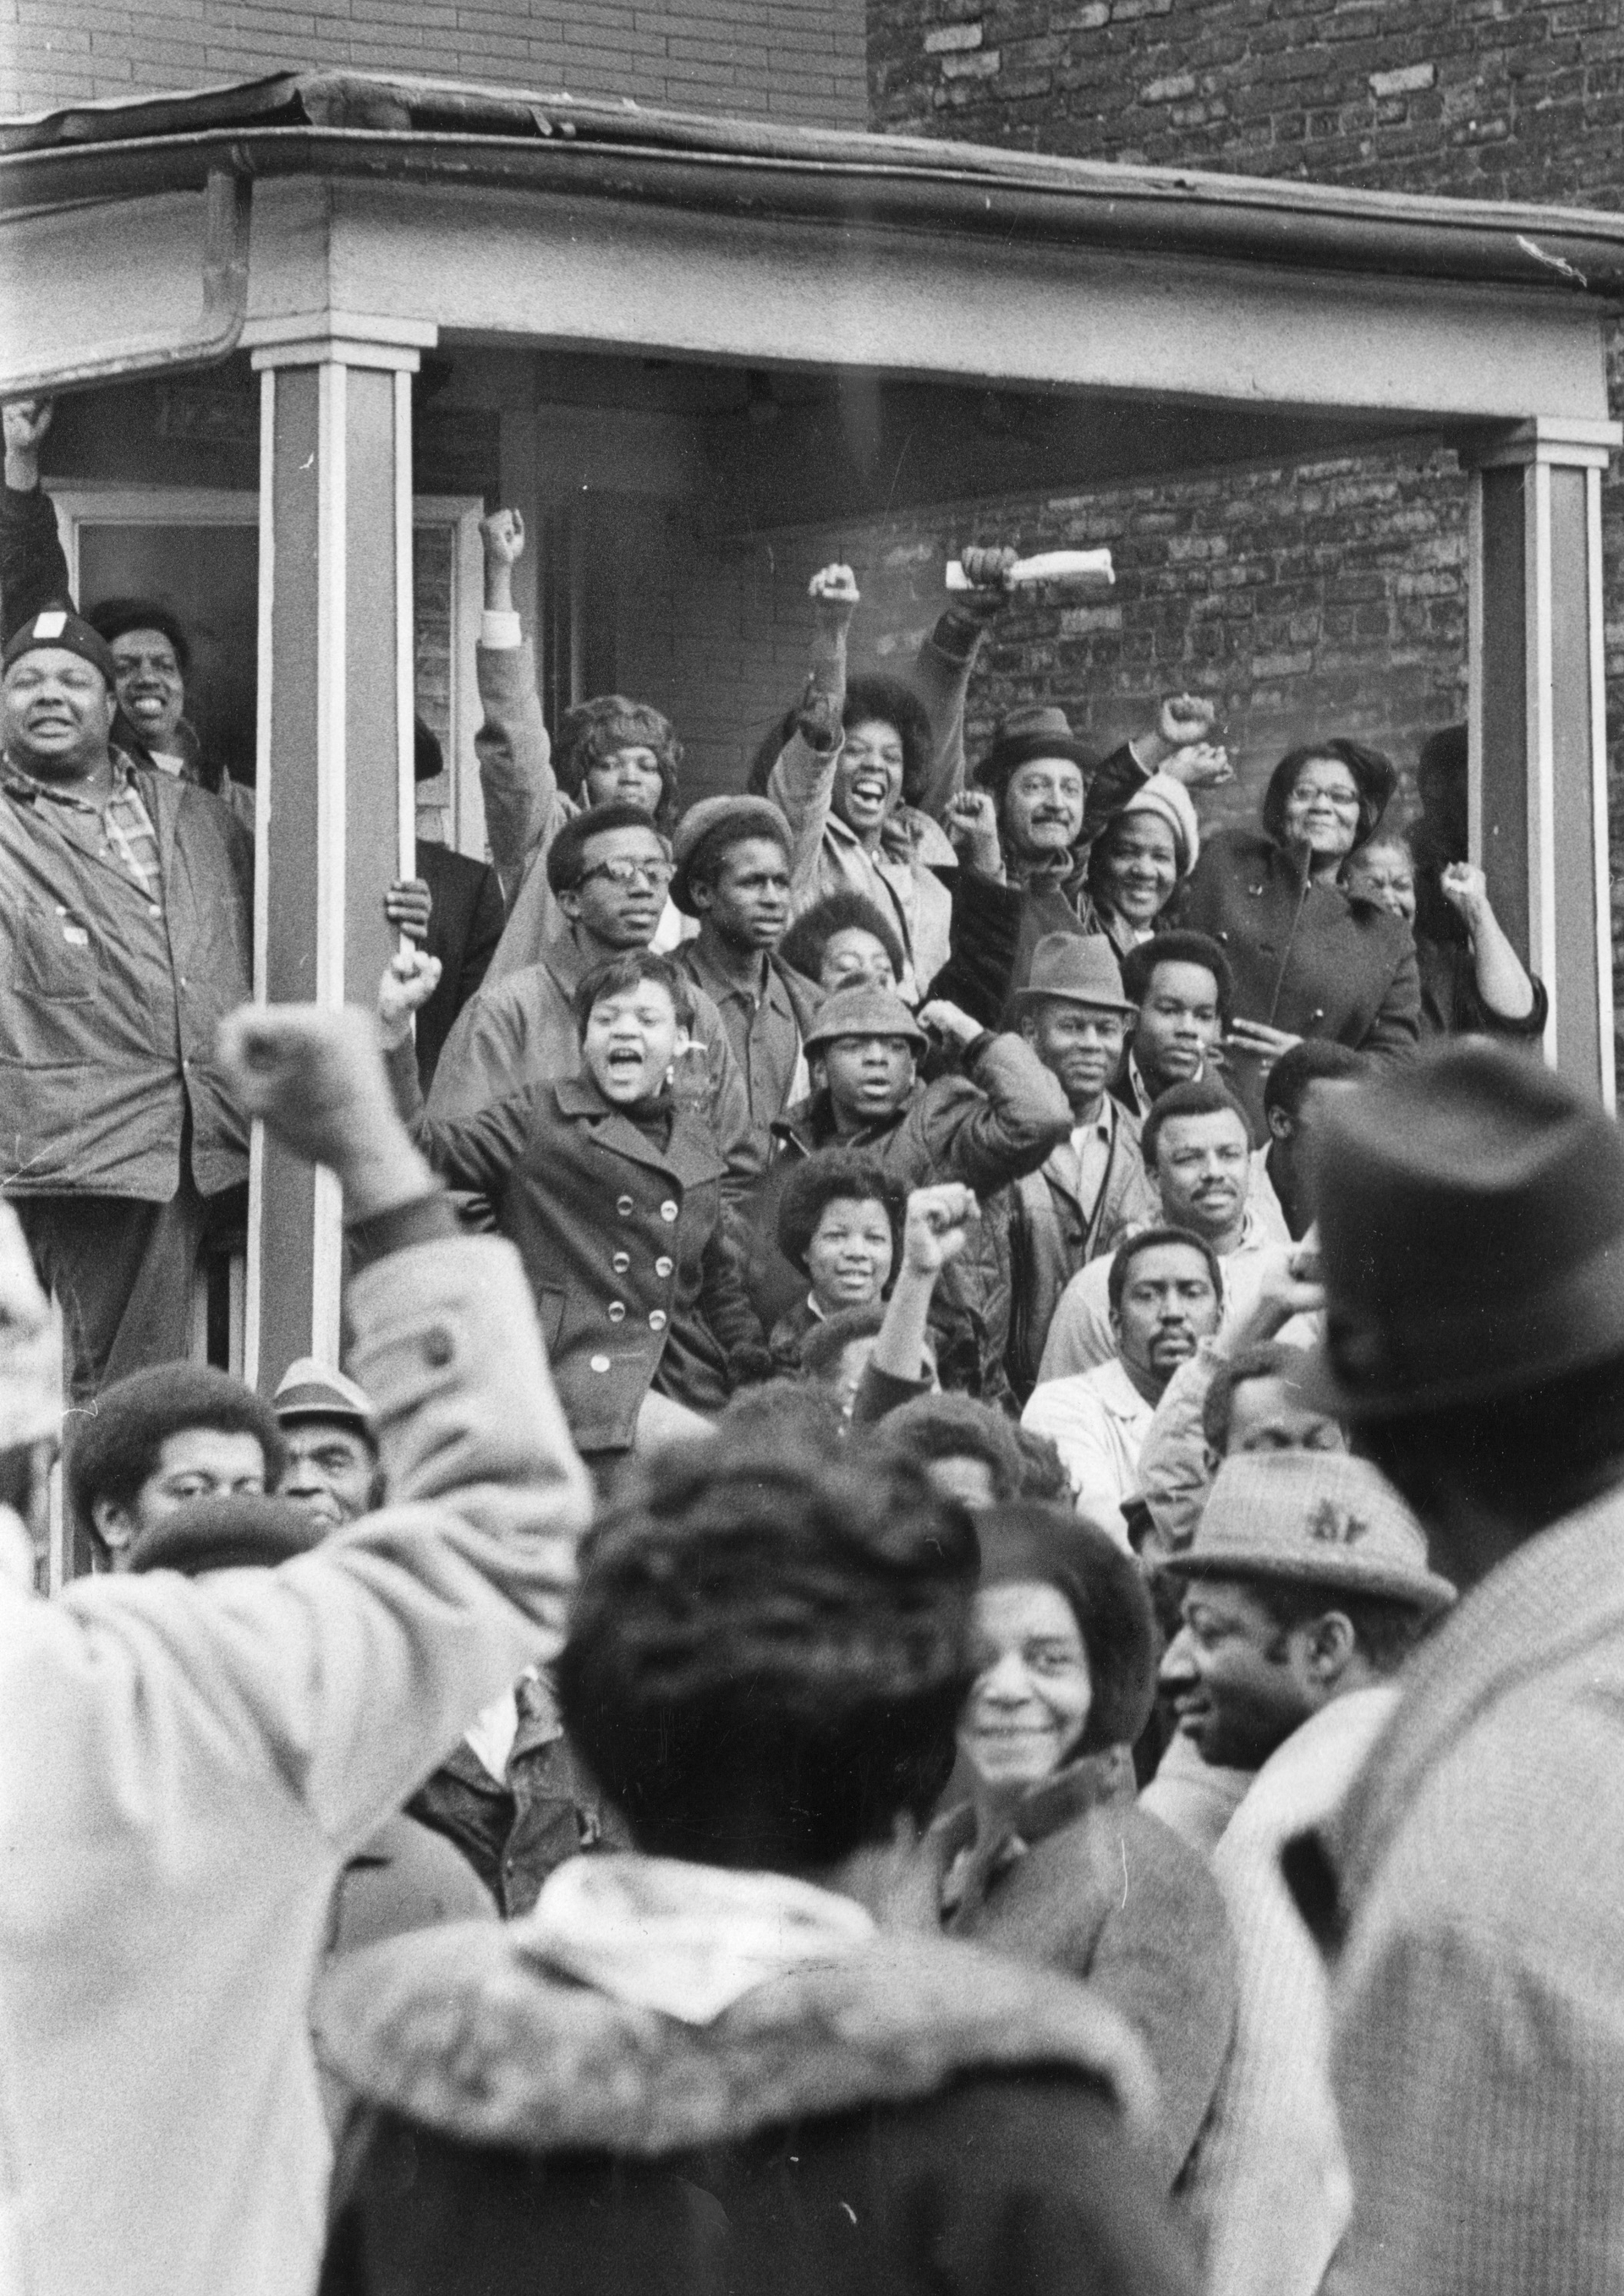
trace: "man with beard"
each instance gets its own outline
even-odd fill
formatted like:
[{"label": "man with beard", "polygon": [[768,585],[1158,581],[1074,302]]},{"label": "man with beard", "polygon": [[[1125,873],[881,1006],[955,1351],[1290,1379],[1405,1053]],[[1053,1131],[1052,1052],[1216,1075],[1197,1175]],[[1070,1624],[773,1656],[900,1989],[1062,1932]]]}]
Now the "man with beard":
[{"label": "man with beard", "polygon": [[1111,1359],[1091,1370],[1038,1385],[1022,1413],[1022,1424],[1053,1439],[1072,1478],[1078,1511],[1128,1546],[1123,1503],[1136,1488],[1139,1449],[1169,1378],[1218,1324],[1223,1294],[1218,1259],[1209,1242],[1174,1227],[1152,1227],[1127,1240],[1106,1264],[1110,1323],[1117,1350]]},{"label": "man with beard", "polygon": [[1102,937],[1056,933],[1038,945],[1028,987],[1012,999],[1011,1014],[1023,1037],[1066,1092],[1074,1121],[1070,1138],[1054,1147],[1040,1170],[1016,1182],[1012,1222],[1012,1308],[1009,1364],[1012,1384],[1022,1398],[1033,1388],[1053,1313],[1068,1283],[1088,1260],[1107,1250],[1126,1228],[1157,1218],[1158,1205],[1141,1159],[1138,1122],[1105,1089],[1120,1061],[1129,1008],[1111,944]]},{"label": "man with beard", "polygon": [[673,961],[718,1010],[749,1099],[752,1135],[764,1163],[770,1146],[770,1126],[808,1086],[801,1040],[823,1000],[820,993],[779,960],[777,952],[789,923],[791,882],[790,830],[777,807],[764,799],[742,794],[705,799],[687,810],[673,836],[671,898],[680,912],[701,921],[697,938],[681,944]]},{"label": "man with beard", "polygon": [[[1157,1100],[1144,1125],[1140,1141],[1146,1168],[1159,1192],[1162,1218],[1209,1244],[1223,1268],[1223,1309],[1218,1332],[1231,1334],[1248,1320],[1266,1281],[1284,1267],[1292,1250],[1251,1201],[1255,1171],[1248,1125],[1240,1105],[1221,1084],[1213,1079],[1178,1085]],[[1072,1279],[1060,1300],[1048,1332],[1038,1377],[1047,1382],[1108,1363],[1116,1351],[1107,1293],[1107,1263],[1095,1259]]]}]

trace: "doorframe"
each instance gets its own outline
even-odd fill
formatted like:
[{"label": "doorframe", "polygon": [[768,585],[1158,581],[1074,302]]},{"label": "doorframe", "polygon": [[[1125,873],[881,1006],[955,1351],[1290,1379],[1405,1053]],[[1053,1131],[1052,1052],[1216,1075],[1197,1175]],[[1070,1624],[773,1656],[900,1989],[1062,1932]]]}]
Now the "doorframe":
[{"label": "doorframe", "polygon": [[[474,664],[483,605],[483,562],[479,528],[485,506],[478,496],[423,496],[413,497],[413,528],[448,532],[452,547],[448,707],[451,842],[456,849],[483,861],[487,857],[484,811],[473,743],[481,720]],[[258,529],[260,496],[256,489],[200,488],[161,485],[135,487],[83,482],[62,488],[53,498],[71,593],[79,595],[80,534],[86,526],[237,526]]]}]

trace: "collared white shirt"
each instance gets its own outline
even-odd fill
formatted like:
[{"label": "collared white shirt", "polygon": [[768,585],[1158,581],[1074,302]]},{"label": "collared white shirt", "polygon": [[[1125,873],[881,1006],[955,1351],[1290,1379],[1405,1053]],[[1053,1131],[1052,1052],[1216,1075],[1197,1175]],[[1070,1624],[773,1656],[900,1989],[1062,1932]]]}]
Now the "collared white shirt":
[{"label": "collared white shirt", "polygon": [[1053,1439],[1071,1478],[1078,1510],[1127,1548],[1130,1546],[1121,1503],[1136,1491],[1139,1451],[1154,1414],[1154,1406],[1139,1393],[1114,1352],[1110,1359],[1088,1371],[1039,1383],[1021,1414],[1021,1424]]}]

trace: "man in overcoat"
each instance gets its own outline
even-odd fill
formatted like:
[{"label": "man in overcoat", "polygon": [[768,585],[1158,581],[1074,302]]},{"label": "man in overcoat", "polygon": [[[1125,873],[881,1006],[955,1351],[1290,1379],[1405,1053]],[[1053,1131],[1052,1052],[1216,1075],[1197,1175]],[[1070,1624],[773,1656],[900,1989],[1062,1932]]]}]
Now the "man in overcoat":
[{"label": "man in overcoat", "polygon": [[112,743],[118,672],[106,640],[69,609],[38,612],[5,645],[0,702],[0,1185],[18,1210],[42,1280],[63,1308],[75,1394],[87,1397],[111,1378],[188,1354],[194,1277],[209,1205],[247,1178],[246,1131],[219,1078],[213,1046],[219,1020],[250,996],[251,840],[227,805],[201,789],[134,761]]},{"label": "man in overcoat", "polygon": [[1624,1752],[1624,1145],[1611,1118],[1524,1055],[1470,1041],[1447,1046],[1340,1097],[1326,1115],[1315,1171],[1328,1312],[1321,1389],[1423,1521],[1432,1567],[1462,1588],[1462,1601],[1409,1667],[1401,1706],[1337,1818],[1286,1851],[1300,1904],[1337,1951],[1334,2082],[1353,2181],[1353,2220],[1325,2285],[1344,2296],[1594,2296],[1619,2288],[1624,2235],[1624,1832],[1615,1821]]}]

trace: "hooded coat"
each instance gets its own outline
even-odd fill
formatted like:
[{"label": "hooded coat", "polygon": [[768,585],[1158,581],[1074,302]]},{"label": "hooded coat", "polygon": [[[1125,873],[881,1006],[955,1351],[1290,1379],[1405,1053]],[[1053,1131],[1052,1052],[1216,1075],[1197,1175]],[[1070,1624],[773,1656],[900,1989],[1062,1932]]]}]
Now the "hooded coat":
[{"label": "hooded coat", "polygon": [[[1182,2238],[1161,2205],[1131,2132],[1150,2100],[1132,2037],[1082,1988],[946,1940],[880,1937],[857,1905],[793,1882],[633,1858],[597,1859],[574,1936],[548,1920],[550,1898],[576,1887],[570,1867],[554,1877],[529,1921],[398,1939],[335,1972],[316,2006],[323,2056],[365,2103],[340,2163],[334,2228],[320,2296],[481,2296],[493,2288],[543,2288],[558,2296],[1183,2296],[1194,2286]],[[627,1898],[620,1916],[599,1911],[604,1890]],[[730,1938],[742,1915],[762,1950]],[[666,1909],[652,1911],[639,1883],[652,1879]]]}]

